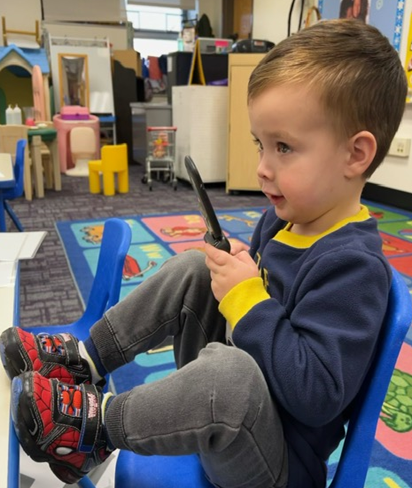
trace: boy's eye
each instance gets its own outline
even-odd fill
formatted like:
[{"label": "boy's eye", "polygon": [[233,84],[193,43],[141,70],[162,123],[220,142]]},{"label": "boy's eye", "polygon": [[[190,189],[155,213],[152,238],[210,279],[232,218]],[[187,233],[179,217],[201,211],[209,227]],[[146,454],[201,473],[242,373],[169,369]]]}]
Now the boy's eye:
[{"label": "boy's eye", "polygon": [[255,139],[254,137],[253,142],[258,148],[259,153],[260,152],[263,151],[263,147],[260,141],[256,137]]},{"label": "boy's eye", "polygon": [[287,145],[287,144],[280,142],[278,143],[277,144],[277,148],[278,152],[282,153],[283,154],[289,153],[291,150],[290,146]]}]

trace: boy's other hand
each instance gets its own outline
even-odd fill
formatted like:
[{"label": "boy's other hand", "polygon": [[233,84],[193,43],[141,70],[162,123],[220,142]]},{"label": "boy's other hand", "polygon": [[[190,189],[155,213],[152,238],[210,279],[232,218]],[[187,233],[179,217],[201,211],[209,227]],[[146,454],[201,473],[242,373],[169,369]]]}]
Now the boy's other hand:
[{"label": "boy's other hand", "polygon": [[252,257],[245,251],[241,251],[234,255],[229,254],[210,245],[211,244],[205,244],[206,264],[210,271],[212,281],[211,286],[212,291],[216,299],[220,302],[230,290],[240,283],[251,278],[260,276],[258,268]]}]

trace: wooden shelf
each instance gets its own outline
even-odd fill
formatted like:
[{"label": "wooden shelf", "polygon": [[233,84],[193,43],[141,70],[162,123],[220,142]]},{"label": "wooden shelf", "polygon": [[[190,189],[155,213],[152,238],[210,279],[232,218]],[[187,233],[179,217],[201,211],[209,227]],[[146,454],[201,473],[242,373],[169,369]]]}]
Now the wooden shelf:
[{"label": "wooden shelf", "polygon": [[234,54],[229,54],[229,126],[227,180],[226,189],[228,192],[234,190],[256,191],[260,190],[257,178],[256,172],[258,161],[258,154],[250,133],[250,126],[247,105],[247,87],[250,75],[255,67],[264,56],[264,54]]}]

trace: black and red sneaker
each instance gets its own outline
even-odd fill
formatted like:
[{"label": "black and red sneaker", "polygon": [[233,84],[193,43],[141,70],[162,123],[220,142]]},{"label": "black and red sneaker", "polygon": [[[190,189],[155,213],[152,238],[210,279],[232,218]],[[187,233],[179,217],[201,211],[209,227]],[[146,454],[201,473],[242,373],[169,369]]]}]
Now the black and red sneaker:
[{"label": "black and red sneaker", "polygon": [[11,403],[12,417],[19,441],[27,455],[37,462],[48,462],[53,473],[62,481],[70,484],[75,483],[95,467],[103,462],[111,453],[113,449],[109,449],[104,427],[102,423],[102,411],[103,393],[99,387],[87,384],[73,385],[62,383],[54,379],[48,379],[35,372],[28,372],[14,378],[12,382],[12,398]]},{"label": "black and red sneaker", "polygon": [[25,331],[18,327],[12,327],[5,330],[0,336],[0,355],[5,369],[10,379],[28,371],[37,371],[46,378],[56,378],[63,382],[71,384],[91,383],[91,375],[89,363],[79,355],[78,340],[70,334],[64,333],[52,335],[45,333],[34,334]]}]

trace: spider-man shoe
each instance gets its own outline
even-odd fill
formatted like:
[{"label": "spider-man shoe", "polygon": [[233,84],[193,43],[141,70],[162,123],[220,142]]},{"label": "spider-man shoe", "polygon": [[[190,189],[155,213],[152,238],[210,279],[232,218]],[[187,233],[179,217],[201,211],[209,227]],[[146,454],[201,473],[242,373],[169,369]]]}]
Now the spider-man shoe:
[{"label": "spider-man shoe", "polygon": [[0,355],[5,369],[10,379],[22,373],[29,371],[37,371],[46,378],[55,378],[66,383],[73,384],[90,383],[92,376],[88,362],[79,355],[78,339],[67,333],[52,335],[45,333],[34,334],[23,330],[18,327],[11,327],[2,333],[0,339]]},{"label": "spider-man shoe", "polygon": [[83,384],[79,385],[70,385],[60,382],[55,379],[46,379],[36,372],[29,372],[14,378],[12,384],[12,416],[18,439],[25,452],[34,460],[38,462],[48,462],[53,473],[62,481],[70,484],[75,483],[84,476],[92,469],[103,462],[112,452],[108,446],[105,432],[102,422],[102,408],[103,394],[100,388],[94,385]]}]

